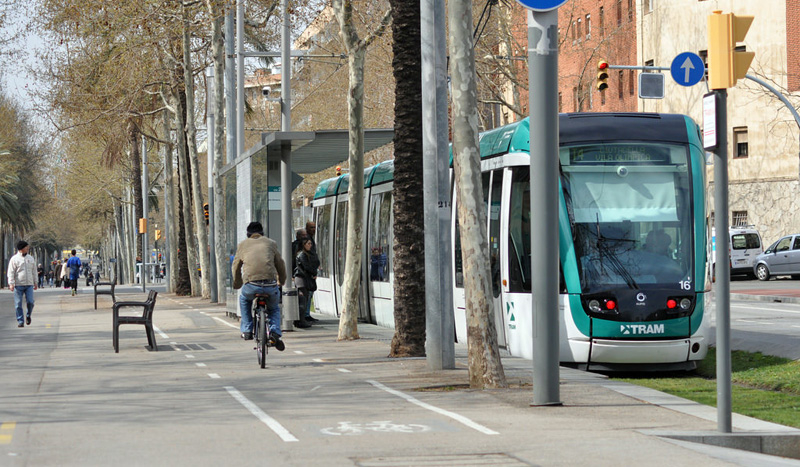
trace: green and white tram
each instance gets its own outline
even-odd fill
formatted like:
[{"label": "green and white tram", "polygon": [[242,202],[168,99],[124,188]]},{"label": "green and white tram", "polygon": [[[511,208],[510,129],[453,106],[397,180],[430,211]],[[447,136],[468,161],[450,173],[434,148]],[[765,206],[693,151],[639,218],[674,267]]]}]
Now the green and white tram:
[{"label": "green and white tram", "polygon": [[[559,221],[561,270],[548,273],[560,274],[560,361],[581,368],[607,370],[691,369],[708,351],[708,232],[705,192],[705,161],[697,125],[687,116],[662,114],[612,114],[584,113],[560,115],[561,196]],[[542,271],[530,271],[531,246],[530,225],[538,217],[530,212],[529,175],[529,130],[528,119],[483,133],[480,142],[494,308],[499,344],[511,354],[532,359],[531,283]],[[365,188],[367,202],[360,319],[384,326],[393,327],[392,270],[391,161],[367,169]],[[322,265],[314,300],[317,311],[338,315],[346,233],[347,174],[321,183],[314,200],[318,248]],[[453,215],[453,274],[456,339],[466,342],[466,326],[462,261],[457,221]]]}]

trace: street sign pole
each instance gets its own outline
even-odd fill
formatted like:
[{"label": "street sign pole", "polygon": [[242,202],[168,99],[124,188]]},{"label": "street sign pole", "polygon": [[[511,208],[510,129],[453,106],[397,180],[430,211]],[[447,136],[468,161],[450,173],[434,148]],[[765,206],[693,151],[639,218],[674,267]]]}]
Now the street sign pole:
[{"label": "street sign pole", "polygon": [[532,283],[533,349],[533,405],[561,405],[559,398],[559,295],[558,198],[559,177],[558,156],[558,17],[557,9],[546,11],[528,11],[528,47],[530,130],[530,207],[532,215],[540,216],[538,220],[531,222],[531,251],[541,252],[531,256],[531,271],[541,272]]}]

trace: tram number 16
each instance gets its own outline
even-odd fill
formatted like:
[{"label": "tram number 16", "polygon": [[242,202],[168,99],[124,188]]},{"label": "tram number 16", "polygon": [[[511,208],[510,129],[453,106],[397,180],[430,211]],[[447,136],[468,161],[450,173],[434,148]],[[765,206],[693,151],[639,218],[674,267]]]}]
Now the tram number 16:
[{"label": "tram number 16", "polygon": [[688,291],[692,289],[692,284],[691,279],[686,279],[688,280],[679,281],[679,285],[681,289],[686,290]]}]

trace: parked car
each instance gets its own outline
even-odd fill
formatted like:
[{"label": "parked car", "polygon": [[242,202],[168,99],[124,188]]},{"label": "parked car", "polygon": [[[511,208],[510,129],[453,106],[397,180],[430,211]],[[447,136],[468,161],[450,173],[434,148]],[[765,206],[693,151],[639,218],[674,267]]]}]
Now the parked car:
[{"label": "parked car", "polygon": [[[763,246],[761,236],[754,226],[738,226],[729,229],[729,253],[730,273],[732,277],[734,275],[745,274],[754,278],[755,274],[756,257],[763,252]],[[712,228],[712,261],[713,275],[715,278],[716,254],[714,253],[716,245],[715,229]]]},{"label": "parked car", "polygon": [[764,281],[768,280],[771,276],[790,275],[795,279],[800,279],[800,234],[791,234],[780,239],[771,245],[761,254],[756,259],[756,264],[754,267],[754,272],[758,279]]}]

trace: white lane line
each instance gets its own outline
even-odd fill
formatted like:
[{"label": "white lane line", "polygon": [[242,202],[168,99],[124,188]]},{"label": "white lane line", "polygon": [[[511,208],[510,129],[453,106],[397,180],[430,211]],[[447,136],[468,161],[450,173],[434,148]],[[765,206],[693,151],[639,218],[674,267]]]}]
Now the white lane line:
[{"label": "white lane line", "polygon": [[176,351],[180,352],[183,350],[179,347],[177,342],[170,342],[170,346],[171,344],[175,350]]},{"label": "white lane line", "polygon": [[735,321],[753,324],[773,325],[775,323],[757,321],[753,321],[742,319],[738,319]]},{"label": "white lane line", "polygon": [[475,422],[462,415],[439,408],[421,401],[411,396],[390,388],[374,380],[367,380],[367,382],[378,388],[404,399],[423,408],[451,418],[475,430],[488,435],[498,435],[499,433]]},{"label": "white lane line", "polygon": [[221,323],[233,328],[238,329],[239,327],[239,326],[228,322],[218,317],[213,317],[213,318]]},{"label": "white lane line", "polygon": [[219,375],[215,373],[209,373],[208,376],[213,379],[219,379],[221,378],[220,375]]},{"label": "white lane line", "polygon": [[322,387],[322,386],[319,385],[314,387],[309,391],[312,392]]},{"label": "white lane line", "polygon": [[206,363],[198,362],[197,361],[196,366],[201,367],[207,367]]},{"label": "white lane line", "polygon": [[789,310],[778,307],[771,308],[761,307],[742,305],[732,305],[732,307],[748,310],[757,310],[783,313],[800,314],[800,311],[794,310]]},{"label": "white lane line", "polygon": [[316,359],[311,360],[315,362],[322,363],[323,361],[323,359],[316,358]]},{"label": "white lane line", "polygon": [[157,326],[153,325],[153,328],[162,338],[169,339],[169,336],[159,329]]},{"label": "white lane line", "polygon": [[295,350],[294,353],[299,354],[304,354],[306,353],[300,350]]},{"label": "white lane line", "polygon": [[337,370],[344,373],[351,373],[351,371],[343,368],[338,368]]},{"label": "white lane line", "polygon": [[188,359],[194,359],[195,357],[195,356],[190,354],[186,354],[185,357]]},{"label": "white lane line", "polygon": [[230,386],[224,387],[228,393],[281,438],[285,442],[296,442],[300,441],[278,422],[261,410],[258,406],[241,394],[238,390]]}]

